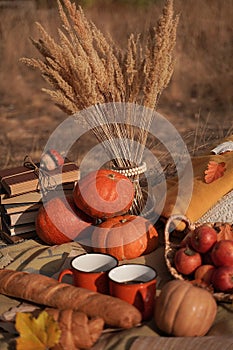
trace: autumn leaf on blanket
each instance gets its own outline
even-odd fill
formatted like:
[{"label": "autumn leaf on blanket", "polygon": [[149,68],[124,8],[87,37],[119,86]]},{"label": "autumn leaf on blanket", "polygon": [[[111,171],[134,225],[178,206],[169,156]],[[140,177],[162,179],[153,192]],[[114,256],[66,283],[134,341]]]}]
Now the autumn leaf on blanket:
[{"label": "autumn leaf on blanket", "polygon": [[219,178],[223,176],[226,169],[225,164],[225,162],[222,162],[218,163],[214,161],[210,161],[208,164],[208,167],[206,171],[205,169],[205,181],[207,184],[211,183]]},{"label": "autumn leaf on blanket", "polygon": [[233,226],[229,223],[223,223],[225,224],[221,224],[218,228],[217,240],[233,240]]},{"label": "autumn leaf on blanket", "polygon": [[31,313],[17,313],[16,318],[16,328],[20,335],[16,341],[16,350],[45,350],[50,349],[59,342],[61,332],[58,324],[46,311],[42,311],[37,318],[34,318]]}]

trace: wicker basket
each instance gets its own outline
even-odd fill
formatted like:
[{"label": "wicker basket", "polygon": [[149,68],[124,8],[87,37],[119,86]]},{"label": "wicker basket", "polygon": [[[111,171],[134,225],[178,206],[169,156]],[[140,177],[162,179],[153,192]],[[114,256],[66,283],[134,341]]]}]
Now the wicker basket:
[{"label": "wicker basket", "polygon": [[[165,227],[165,258],[166,264],[172,276],[177,279],[183,280],[188,279],[181,274],[177,271],[174,265],[174,257],[176,252],[180,247],[180,242],[190,230],[192,230],[201,225],[201,223],[195,224],[190,222],[190,221],[186,216],[180,215],[172,215],[167,221]],[[220,293],[213,292],[213,296],[217,301],[226,302],[233,302],[233,294],[218,292]],[[176,235],[171,233],[174,233],[175,225],[173,223],[183,221],[186,225],[183,234]],[[218,223],[210,223],[211,226],[214,226]]]}]

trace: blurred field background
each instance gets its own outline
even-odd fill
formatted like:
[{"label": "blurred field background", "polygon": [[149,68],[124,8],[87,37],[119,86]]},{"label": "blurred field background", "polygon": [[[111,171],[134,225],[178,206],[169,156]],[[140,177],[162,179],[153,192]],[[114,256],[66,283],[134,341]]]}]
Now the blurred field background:
[{"label": "blurred field background", "polygon": [[[197,150],[213,139],[221,137],[233,132],[232,111],[232,81],[233,33],[232,29],[233,5],[232,0],[174,0],[175,8],[180,17],[177,36],[175,73],[169,86],[164,92],[161,98],[158,111],[168,118],[188,142],[191,152]],[[22,164],[25,154],[30,154],[33,159],[38,160],[46,142],[53,131],[66,117],[40,89],[47,86],[39,72],[30,69],[18,61],[23,57],[38,57],[38,53],[30,42],[29,37],[38,38],[38,33],[35,25],[36,21],[40,22],[55,39],[60,23],[55,0],[12,0],[0,1],[0,110],[1,124],[0,143],[1,147],[0,160],[0,168]],[[164,0],[84,0],[75,2],[82,6],[87,16],[105,33],[109,33],[124,49],[129,33],[142,33],[151,25],[155,25],[164,5]],[[79,143],[78,158],[89,148],[94,141],[88,134],[86,139]]]}]

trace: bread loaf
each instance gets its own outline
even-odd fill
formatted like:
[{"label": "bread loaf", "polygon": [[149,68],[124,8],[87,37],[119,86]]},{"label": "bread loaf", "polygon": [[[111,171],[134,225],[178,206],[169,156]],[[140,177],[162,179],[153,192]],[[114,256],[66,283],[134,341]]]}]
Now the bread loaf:
[{"label": "bread loaf", "polygon": [[55,279],[42,275],[10,270],[8,269],[0,269],[0,293],[6,295],[43,305],[61,309],[70,309],[83,312],[89,317],[100,317],[104,319],[105,324],[115,327],[130,328],[135,326],[141,322],[141,313],[133,306],[124,301],[114,297],[90,291],[86,289],[80,288],[64,283],[60,283]]},{"label": "bread loaf", "polygon": [[91,348],[94,344],[99,338],[103,330],[104,322],[102,318],[98,317],[89,320],[86,314],[82,312],[74,311],[70,309],[62,310],[51,308],[45,308],[46,312],[54,318],[54,320],[58,322],[61,332],[61,336],[58,345],[54,346],[56,350],[61,349],[77,350],[78,349],[86,349]]}]

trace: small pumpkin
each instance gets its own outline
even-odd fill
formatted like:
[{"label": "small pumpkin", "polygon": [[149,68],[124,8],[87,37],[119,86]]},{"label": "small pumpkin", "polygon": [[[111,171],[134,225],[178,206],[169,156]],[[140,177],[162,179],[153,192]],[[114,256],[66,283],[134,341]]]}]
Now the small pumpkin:
[{"label": "small pumpkin", "polygon": [[42,241],[50,245],[61,244],[69,242],[80,237],[88,227],[91,231],[93,220],[76,208],[72,196],[63,197],[55,197],[47,201],[39,210],[37,215],[35,224],[37,234]]},{"label": "small pumpkin", "polygon": [[189,282],[180,280],[173,280],[166,283],[163,287],[160,294],[156,300],[154,317],[157,327],[162,331],[170,335],[182,337],[189,336],[204,336],[210,328],[215,318],[217,310],[217,304],[211,293],[204,289],[193,285]]},{"label": "small pumpkin", "polygon": [[134,192],[135,192],[133,183],[125,176],[115,171],[104,169],[99,169],[101,170],[91,172],[78,181],[74,190],[74,200],[77,207],[88,215],[95,218],[105,219],[126,213],[131,207],[134,197]]},{"label": "small pumpkin", "polygon": [[143,254],[148,254],[157,248],[158,244],[158,233],[150,221],[140,216],[126,214],[126,215],[114,217],[107,220],[98,225],[94,230],[92,236],[92,246],[94,251],[97,252],[107,253],[115,256],[118,260],[131,259],[141,256]]}]

